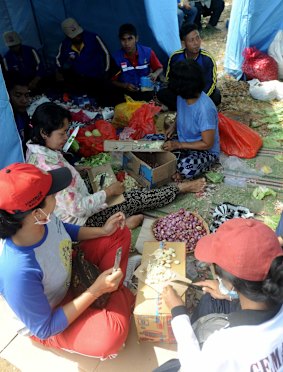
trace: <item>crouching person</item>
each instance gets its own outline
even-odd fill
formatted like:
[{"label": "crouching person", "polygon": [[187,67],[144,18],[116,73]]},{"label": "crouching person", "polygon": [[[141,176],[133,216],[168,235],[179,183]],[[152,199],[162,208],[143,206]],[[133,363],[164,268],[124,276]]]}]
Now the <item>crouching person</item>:
[{"label": "crouching person", "polygon": [[[130,244],[130,233],[125,224],[125,216],[120,212],[110,217],[102,227],[82,227],[61,222],[53,213],[56,204],[55,194],[69,185],[72,179],[71,172],[66,167],[45,172],[30,164],[15,163],[0,171],[0,292],[13,314],[18,332],[48,347],[53,347],[94,357],[107,358],[117,354],[127,337],[134,297],[130,291],[122,285],[126,269]],[[81,295],[74,296],[70,288],[72,269],[72,241],[81,241],[80,246],[89,262],[97,265],[101,272],[97,279]],[[104,293],[111,293],[104,309],[90,307]],[[122,256],[119,270],[112,271],[116,252],[122,246]]]},{"label": "crouching person", "polygon": [[283,312],[283,253],[275,233],[268,227],[257,220],[236,218],[223,223],[215,233],[202,238],[196,246],[195,256],[198,260],[213,264],[218,280],[208,280],[196,283],[206,293],[202,298],[196,311],[190,319],[181,298],[176,293],[171,286],[165,287],[163,295],[166,303],[171,310],[173,318],[172,327],[177,341],[179,360],[171,360],[154,372],[167,371],[190,371],[230,372],[247,371],[282,371],[282,348],[283,336],[282,332]]}]

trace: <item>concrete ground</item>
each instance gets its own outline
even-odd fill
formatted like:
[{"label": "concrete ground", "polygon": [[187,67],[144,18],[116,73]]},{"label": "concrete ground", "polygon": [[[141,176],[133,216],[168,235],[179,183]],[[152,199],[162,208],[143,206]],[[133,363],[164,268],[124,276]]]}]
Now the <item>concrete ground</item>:
[{"label": "concrete ground", "polygon": [[18,371],[27,372],[57,372],[61,371],[76,372],[78,371],[83,372],[121,372],[135,370],[135,372],[149,372],[161,364],[169,359],[177,357],[176,345],[160,344],[145,342],[139,343],[137,337],[134,321],[132,321],[131,330],[124,349],[120,353],[116,359],[104,361],[92,358],[57,350],[47,349],[35,343],[31,342],[29,338],[13,334],[10,330],[9,323],[5,314],[5,307],[2,299],[0,299],[0,327],[1,331],[0,336],[0,372],[14,372]]}]

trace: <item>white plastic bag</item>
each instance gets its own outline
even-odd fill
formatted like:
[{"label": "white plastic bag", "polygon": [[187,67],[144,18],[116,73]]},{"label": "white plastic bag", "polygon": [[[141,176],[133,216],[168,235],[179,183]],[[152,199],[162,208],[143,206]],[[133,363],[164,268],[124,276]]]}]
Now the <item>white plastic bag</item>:
[{"label": "white plastic bag", "polygon": [[268,53],[270,56],[274,58],[278,65],[278,69],[279,79],[283,79],[283,30],[279,30],[276,35],[274,39],[270,45],[268,49]]},{"label": "white plastic bag", "polygon": [[274,80],[261,82],[257,79],[253,79],[247,82],[250,84],[249,91],[250,95],[255,99],[265,101],[269,101],[274,99],[281,100],[283,99],[283,82],[277,81],[279,80]]}]

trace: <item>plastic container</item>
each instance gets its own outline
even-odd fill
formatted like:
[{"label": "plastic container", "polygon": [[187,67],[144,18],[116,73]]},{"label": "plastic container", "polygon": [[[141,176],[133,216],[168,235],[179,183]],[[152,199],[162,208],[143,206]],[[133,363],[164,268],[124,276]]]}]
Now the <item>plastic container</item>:
[{"label": "plastic container", "polygon": [[152,91],[154,88],[154,84],[150,78],[151,77],[145,76],[144,76],[140,78],[140,87],[141,91]]},{"label": "plastic container", "polygon": [[246,178],[242,177],[225,176],[224,181],[224,183],[230,186],[240,187],[243,188],[247,186],[247,182]]}]

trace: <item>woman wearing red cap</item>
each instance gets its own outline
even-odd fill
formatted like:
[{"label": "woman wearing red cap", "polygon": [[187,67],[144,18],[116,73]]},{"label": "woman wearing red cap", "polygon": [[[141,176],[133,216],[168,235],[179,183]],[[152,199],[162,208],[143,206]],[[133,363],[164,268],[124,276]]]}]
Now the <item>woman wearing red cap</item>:
[{"label": "woman wearing red cap", "polygon": [[[232,372],[247,371],[254,372],[283,371],[283,334],[282,330],[283,318],[283,253],[275,233],[268,227],[257,220],[249,219],[235,218],[224,223],[216,232],[201,239],[196,246],[195,255],[198,260],[214,264],[215,271],[218,276],[218,280],[209,280],[198,283],[207,294],[203,296],[199,306],[206,306],[205,313],[201,310],[197,316],[204,315],[194,323],[195,315],[190,320],[182,300],[170,285],[164,288],[163,297],[172,314],[172,328],[177,341],[178,347],[179,360],[171,360],[155,370],[155,372],[199,371],[220,372],[227,371]],[[239,306],[233,306],[233,312],[229,313],[227,304],[237,297]],[[208,314],[208,303],[211,311],[222,314]],[[215,330],[207,335],[207,327]]]},{"label": "woman wearing red cap", "polygon": [[[56,204],[55,194],[69,185],[72,179],[71,171],[64,167],[48,172],[43,171],[30,164],[16,163],[0,170],[0,293],[8,304],[18,333],[28,336],[48,347],[53,347],[100,358],[108,358],[116,354],[126,340],[134,297],[132,293],[122,285],[127,266],[130,243],[130,233],[125,224],[125,216],[120,212],[114,215],[101,227],[82,227],[61,222],[53,213]],[[72,269],[72,241],[82,241],[80,245],[87,259],[98,266],[102,273],[89,288],[78,297],[74,297],[69,289]],[[104,293],[112,293],[104,309],[89,307]],[[116,250],[122,246],[122,256],[119,270],[113,271]]]}]

